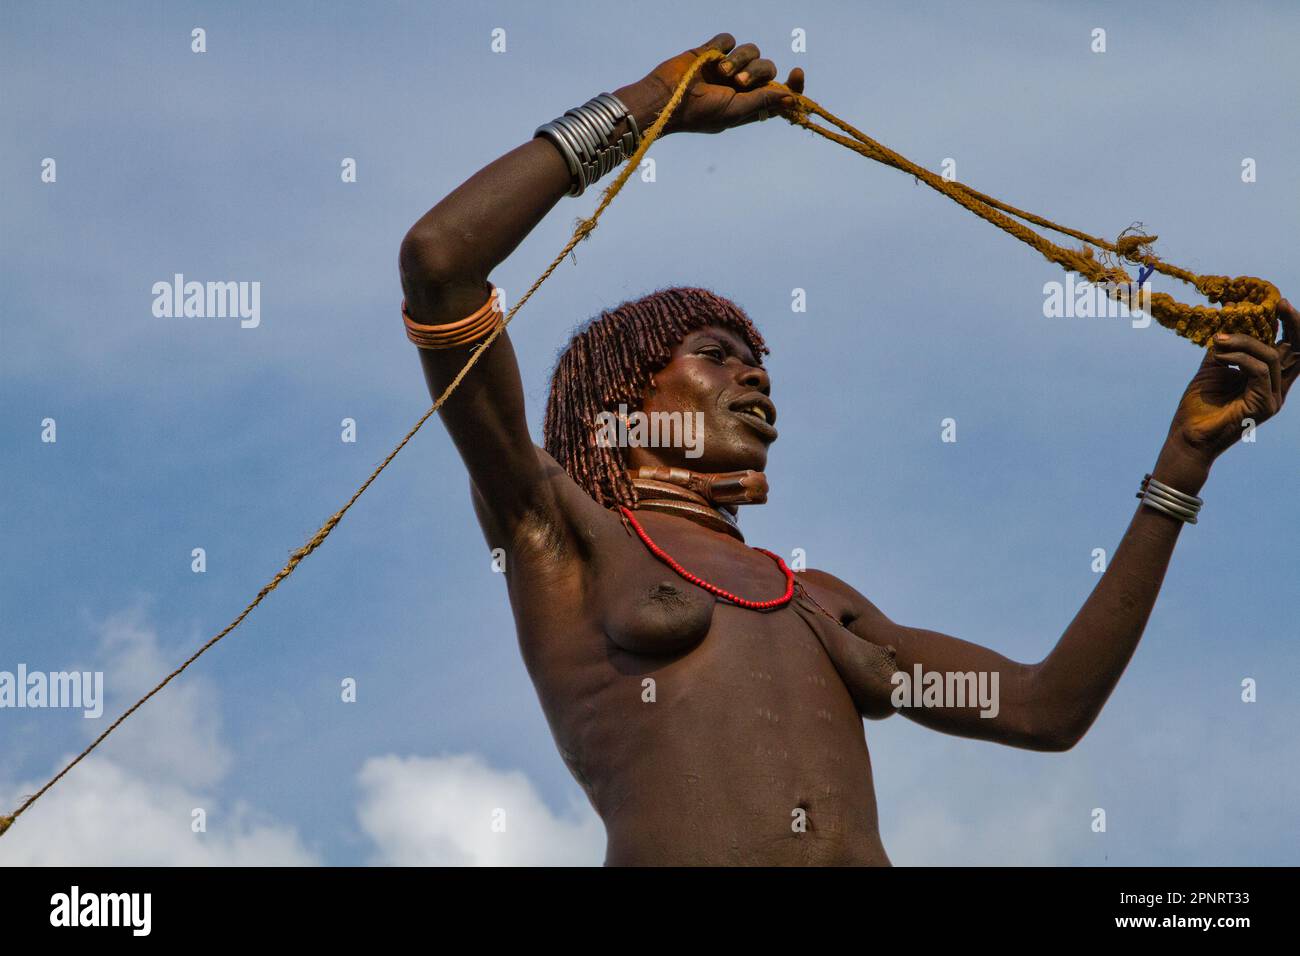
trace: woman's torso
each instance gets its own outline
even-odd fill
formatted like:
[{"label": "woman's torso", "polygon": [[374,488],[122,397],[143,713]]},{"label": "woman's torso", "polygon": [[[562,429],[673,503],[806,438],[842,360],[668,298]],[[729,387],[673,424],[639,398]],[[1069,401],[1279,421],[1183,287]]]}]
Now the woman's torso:
[{"label": "woman's torso", "polygon": [[[889,864],[879,837],[870,762],[861,716],[817,635],[818,628],[839,626],[798,592],[789,606],[763,614],[716,600],[653,557],[610,511],[596,519],[586,508],[579,523],[586,557],[582,569],[558,569],[551,553],[526,555],[507,572],[521,648],[560,752],[604,822],[608,833],[607,864]],[[780,595],[785,580],[771,559],[729,538],[677,518],[641,512],[640,521],[656,543],[692,572],[740,596],[762,601]],[[835,612],[836,595],[810,588],[818,603]]]}]

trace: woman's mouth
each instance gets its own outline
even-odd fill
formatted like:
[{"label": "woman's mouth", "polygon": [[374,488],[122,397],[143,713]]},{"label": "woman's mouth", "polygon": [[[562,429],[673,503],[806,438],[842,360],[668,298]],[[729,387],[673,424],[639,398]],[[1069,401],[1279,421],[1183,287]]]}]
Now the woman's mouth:
[{"label": "woman's mouth", "polygon": [[730,404],[729,409],[756,431],[770,441],[777,437],[777,431],[773,426],[776,416],[775,405],[763,395],[746,396],[746,397]]}]

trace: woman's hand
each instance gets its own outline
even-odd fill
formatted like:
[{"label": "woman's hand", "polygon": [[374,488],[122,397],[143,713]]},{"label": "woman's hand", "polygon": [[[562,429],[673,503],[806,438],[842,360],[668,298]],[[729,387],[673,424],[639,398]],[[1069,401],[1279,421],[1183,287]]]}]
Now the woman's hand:
[{"label": "woman's hand", "polygon": [[[658,108],[662,109],[685,73],[697,57],[707,49],[716,49],[728,55],[704,65],[691,83],[682,102],[669,121],[665,132],[691,132],[714,133],[777,115],[794,104],[790,95],[769,85],[778,73],[772,60],[762,58],[758,47],[750,42],[737,46],[733,35],[722,33],[706,43],[663,62],[637,85],[654,89]],[[793,91],[802,93],[805,76],[800,68],[793,68],[785,84]]]},{"label": "woman's hand", "polygon": [[1277,414],[1300,371],[1300,314],[1283,298],[1277,310],[1283,333],[1281,340],[1271,345],[1244,334],[1217,334],[1200,367],[1181,398],[1170,432],[1170,440],[1179,444],[1189,456],[1204,461],[1206,466],[1241,437],[1249,421],[1257,425]]}]

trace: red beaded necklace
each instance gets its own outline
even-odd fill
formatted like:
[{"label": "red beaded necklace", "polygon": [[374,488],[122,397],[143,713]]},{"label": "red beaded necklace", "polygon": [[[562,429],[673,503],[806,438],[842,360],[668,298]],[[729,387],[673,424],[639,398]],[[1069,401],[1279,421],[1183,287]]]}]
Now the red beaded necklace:
[{"label": "red beaded necklace", "polygon": [[763,611],[775,610],[786,606],[792,599],[795,588],[794,574],[779,555],[762,548],[753,548],[777,563],[786,579],[785,593],[779,598],[760,602],[747,600],[731,593],[689,572],[684,568],[653,541],[637,521],[630,509],[620,506],[619,510],[651,553],[686,580],[725,601],[750,610]]}]

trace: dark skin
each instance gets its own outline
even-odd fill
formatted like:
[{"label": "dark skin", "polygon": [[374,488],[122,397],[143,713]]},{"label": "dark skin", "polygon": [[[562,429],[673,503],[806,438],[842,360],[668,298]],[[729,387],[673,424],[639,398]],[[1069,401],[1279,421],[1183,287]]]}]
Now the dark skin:
[{"label": "dark skin", "polygon": [[[809,594],[839,621],[809,622],[791,609],[763,614],[728,605],[673,574],[627,532],[616,512],[600,508],[528,435],[519,373],[510,339],[501,335],[442,409],[442,417],[469,471],[473,501],[489,547],[505,549],[508,588],[523,656],[562,755],[606,825],[608,864],[889,864],[879,837],[871,768],[862,719],[895,713],[942,732],[1040,751],[1069,750],[1091,726],[1133,655],[1151,611],[1183,523],[1140,504],[1100,581],[1045,659],[1028,665],[946,634],[896,623],[840,578],[813,569],[799,575]],[[480,170],[422,217],[402,242],[400,265],[408,310],[417,322],[441,325],[465,317],[485,302],[488,276],[567,192],[570,174],[552,143],[533,138]],[[1216,457],[1241,436],[1244,418],[1263,423],[1280,409],[1297,372],[1300,315],[1285,302],[1279,311],[1284,339],[1273,346],[1239,334],[1215,342],[1183,396],[1152,471],[1156,478],[1188,494],[1198,494]],[[737,404],[771,400],[769,375],[735,333],[712,324],[687,335],[644,392],[642,410],[704,412],[704,457],[687,459],[682,448],[629,448],[630,465],[662,464],[706,472],[764,468],[777,431],[735,411]],[[777,68],[753,46],[723,35],[664,62],[642,80],[614,91],[647,129],[696,55],[711,46],[729,55],[701,70],[668,132],[718,132],[785,111],[789,100],[770,86]],[[732,538],[675,515],[639,512],[645,530],[686,568],[733,593],[758,600],[779,595],[784,581],[771,560]],[[895,662],[900,670],[999,672],[998,716],[980,717],[980,707],[895,708],[890,677]],[[469,357],[470,348],[419,352],[430,391],[438,396]],[[785,83],[802,92],[803,72],[795,68]],[[654,680],[655,701],[646,701],[646,679]]]}]

